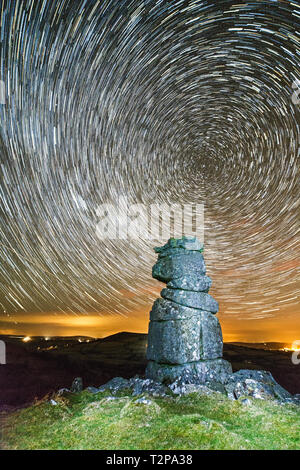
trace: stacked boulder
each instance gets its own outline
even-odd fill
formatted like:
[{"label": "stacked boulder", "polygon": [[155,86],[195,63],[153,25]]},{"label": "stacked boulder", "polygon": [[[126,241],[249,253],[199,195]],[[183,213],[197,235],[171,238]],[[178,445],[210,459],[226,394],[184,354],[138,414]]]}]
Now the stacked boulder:
[{"label": "stacked boulder", "polygon": [[203,245],[194,237],[184,237],[180,239],[170,239],[166,245],[154,249],[158,256],[158,260],[152,271],[152,277],[168,284],[161,292],[161,297],[156,300],[150,313],[150,319],[148,337],[147,359],[149,360],[146,370],[146,377],[155,381],[167,384],[179,380],[183,383],[203,384],[209,382],[225,383],[232,370],[230,363],[222,359],[223,351],[223,344],[222,333],[219,321],[215,315],[218,311],[218,303],[208,293],[212,283],[211,279],[206,275],[206,268],[203,256]]}]

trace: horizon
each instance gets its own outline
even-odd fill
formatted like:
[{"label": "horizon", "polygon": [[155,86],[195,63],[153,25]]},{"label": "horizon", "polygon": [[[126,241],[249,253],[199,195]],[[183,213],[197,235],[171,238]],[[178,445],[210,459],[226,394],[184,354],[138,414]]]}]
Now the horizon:
[{"label": "horizon", "polygon": [[[82,314],[74,316],[66,313],[50,312],[37,312],[15,315],[11,318],[7,318],[5,322],[0,322],[0,335],[51,337],[68,337],[83,336],[101,339],[122,332],[126,332],[148,334],[149,313],[151,308],[145,310],[132,311],[129,316],[106,314],[102,312]],[[281,317],[276,317],[255,319],[243,318],[232,318],[224,313],[217,314],[222,327],[224,342],[240,342],[253,343],[278,342],[291,344],[295,341],[300,339],[300,318],[291,313],[285,315],[285,328],[283,332]]]},{"label": "horizon", "polygon": [[[37,339],[43,339],[47,342],[56,339],[60,339],[62,338],[66,340],[73,339],[82,338],[86,338],[87,340],[91,340],[95,341],[108,338],[115,336],[119,334],[132,334],[143,335],[147,336],[147,333],[141,333],[130,331],[118,331],[120,332],[110,334],[106,336],[99,337],[95,337],[82,335],[58,336],[47,337],[43,336],[35,335],[26,335],[0,334],[0,338],[7,338],[5,337],[16,339],[21,339],[28,338],[28,342]],[[292,344],[285,341],[262,341],[258,342],[252,341],[222,341],[226,344],[237,344],[235,343],[242,344]]]}]

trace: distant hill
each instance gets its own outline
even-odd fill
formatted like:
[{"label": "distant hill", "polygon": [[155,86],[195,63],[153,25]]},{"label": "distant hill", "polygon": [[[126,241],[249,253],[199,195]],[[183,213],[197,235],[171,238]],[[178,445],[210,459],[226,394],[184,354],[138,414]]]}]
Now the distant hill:
[{"label": "distant hill", "polygon": [[229,344],[237,345],[239,346],[252,348],[264,350],[275,350],[279,351],[285,347],[290,346],[285,342],[271,342],[255,343],[235,342],[229,342],[231,343],[226,343]]}]

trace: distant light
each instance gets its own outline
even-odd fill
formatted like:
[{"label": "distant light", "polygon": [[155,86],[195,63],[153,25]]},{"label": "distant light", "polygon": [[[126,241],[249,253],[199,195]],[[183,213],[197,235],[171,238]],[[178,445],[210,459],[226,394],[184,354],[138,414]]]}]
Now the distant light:
[{"label": "distant light", "polygon": [[291,352],[297,352],[299,351],[300,353],[300,346],[293,346],[293,345],[290,347],[285,347],[279,350],[282,350],[280,351]]},{"label": "distant light", "polygon": [[31,337],[27,336],[23,338],[23,342],[27,342],[31,341]]},{"label": "distant light", "polygon": [[44,337],[45,341],[48,341],[52,338],[49,337]]}]

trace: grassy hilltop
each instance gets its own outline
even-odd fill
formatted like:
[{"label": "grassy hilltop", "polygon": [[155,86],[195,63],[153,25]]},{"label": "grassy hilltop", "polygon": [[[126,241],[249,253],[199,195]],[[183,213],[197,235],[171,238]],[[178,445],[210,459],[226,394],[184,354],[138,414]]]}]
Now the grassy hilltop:
[{"label": "grassy hilltop", "polygon": [[300,449],[300,406],[287,404],[282,405],[272,401],[249,399],[246,404],[241,401],[232,401],[217,392],[208,396],[193,394],[183,397],[171,396],[161,398],[143,397],[148,401],[143,404],[143,399],[138,402],[141,397],[134,397],[124,391],[112,396],[108,391],[94,395],[86,390],[79,394],[68,394],[62,397],[51,397],[56,401],[56,405],[51,404],[47,398],[31,406],[8,415],[0,415],[2,431],[1,435],[1,448],[6,449],[79,449],[140,450],[145,449],[156,450],[211,449]]}]

